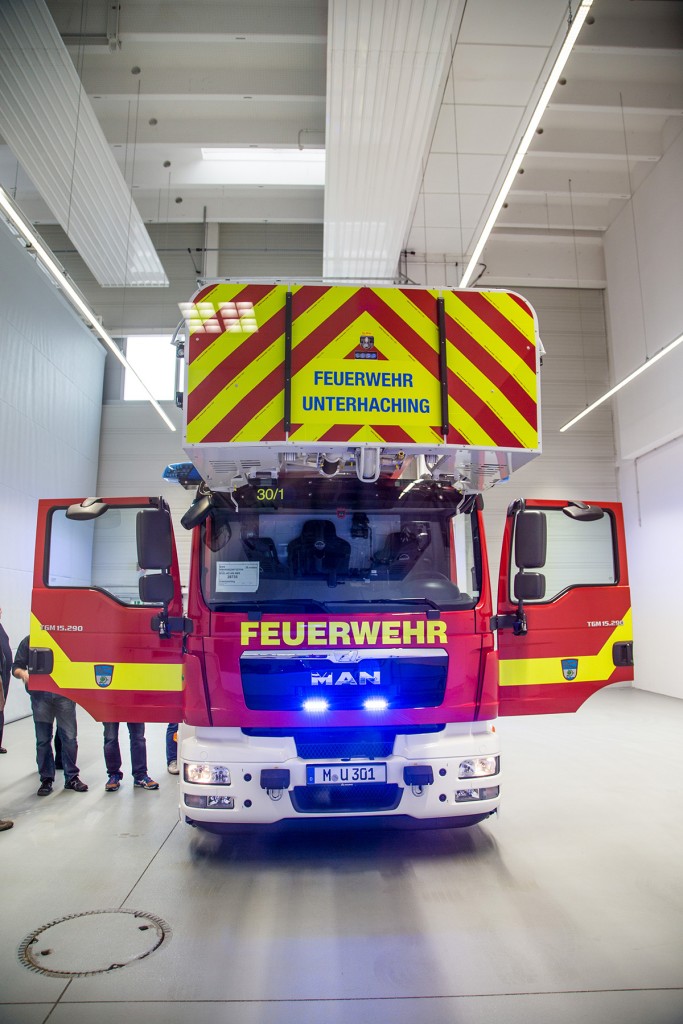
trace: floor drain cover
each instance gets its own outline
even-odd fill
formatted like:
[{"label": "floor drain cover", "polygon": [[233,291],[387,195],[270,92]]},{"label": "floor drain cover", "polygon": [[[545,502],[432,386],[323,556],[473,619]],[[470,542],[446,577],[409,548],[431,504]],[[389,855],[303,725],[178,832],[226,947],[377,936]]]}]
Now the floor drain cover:
[{"label": "floor drain cover", "polygon": [[30,969],[52,977],[66,977],[85,976],[108,972],[145,958],[160,947],[171,935],[170,926],[161,919],[149,913],[125,909],[110,909],[71,915],[49,923],[35,930],[22,941],[18,951],[20,962]]}]

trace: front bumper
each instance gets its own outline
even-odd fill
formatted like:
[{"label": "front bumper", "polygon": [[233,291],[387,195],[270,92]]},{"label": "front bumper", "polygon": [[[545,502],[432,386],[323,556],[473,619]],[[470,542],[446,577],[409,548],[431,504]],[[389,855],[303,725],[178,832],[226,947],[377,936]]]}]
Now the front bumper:
[{"label": "front bumper", "polygon": [[[500,802],[500,772],[481,778],[459,779],[459,763],[467,758],[499,755],[497,738],[487,723],[451,724],[439,733],[397,735],[390,755],[372,760],[366,757],[334,758],[348,766],[386,764],[386,782],[337,785],[310,785],[307,781],[308,766],[331,762],[332,758],[299,757],[292,736],[246,736],[238,729],[197,729],[182,726],[180,738],[180,819],[216,833],[259,826],[288,826],[324,824],[396,827],[442,827],[475,824],[495,812]],[[191,784],[184,779],[184,765],[188,762],[221,764],[230,767],[230,785]],[[261,784],[261,771],[279,769],[288,773],[287,788],[265,790]],[[416,787],[406,782],[404,769],[417,765],[432,770],[433,783]],[[484,795],[481,800],[465,793],[469,789]],[[219,801],[224,806],[205,806]]]}]

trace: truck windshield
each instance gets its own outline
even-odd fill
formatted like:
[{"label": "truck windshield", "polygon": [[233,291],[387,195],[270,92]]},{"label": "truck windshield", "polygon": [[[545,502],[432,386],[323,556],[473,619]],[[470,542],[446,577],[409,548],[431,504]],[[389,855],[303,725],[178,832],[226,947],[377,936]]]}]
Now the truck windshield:
[{"label": "truck windshield", "polygon": [[207,605],[215,612],[256,608],[266,611],[304,610],[359,611],[371,604],[375,611],[387,610],[439,608],[443,610],[473,608],[480,595],[481,566],[476,514],[451,507],[418,507],[413,500],[409,506],[378,507],[374,501],[362,507],[323,510],[307,503],[303,510],[282,507],[216,508],[202,528],[202,592]]}]

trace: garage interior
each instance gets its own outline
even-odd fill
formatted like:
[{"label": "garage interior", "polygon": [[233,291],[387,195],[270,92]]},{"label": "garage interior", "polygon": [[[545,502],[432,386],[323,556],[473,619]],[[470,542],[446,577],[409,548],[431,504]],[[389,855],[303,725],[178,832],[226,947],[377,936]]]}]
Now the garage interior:
[{"label": "garage interior", "polygon": [[[36,799],[35,741],[28,699],[18,679],[9,688],[0,771],[0,817],[15,822],[2,836],[4,912],[0,921],[0,1020],[13,1024],[108,1021],[278,1023],[293,1021],[596,1022],[679,1024],[683,1019],[682,745],[683,681],[676,646],[677,581],[682,576],[683,451],[680,392],[683,357],[680,287],[683,271],[683,2],[672,0],[550,0],[195,0],[4,0],[0,7],[0,186],[9,203],[0,217],[0,423],[1,619],[14,651],[28,631],[38,498],[159,493],[172,507],[182,571],[187,572],[189,536],[179,525],[189,494],[161,479],[165,464],[182,461],[182,412],[170,397],[160,401],[173,433],[148,401],[125,399],[124,371],[46,273],[7,212],[15,208],[32,225],[111,339],[126,352],[132,337],[171,337],[183,325],[179,309],[205,280],[327,280],[511,289],[535,307],[545,353],[541,377],[543,454],[484,496],[489,547],[496,555],[508,502],[520,496],[623,502],[635,638],[635,680],[597,692],[575,715],[500,719],[505,783],[501,814],[468,830],[241,835],[222,841],[178,821],[176,782],[166,771],[163,724],[147,727],[149,769],[160,791],[106,793],[101,726],[79,710],[79,768],[90,791]],[[575,17],[586,18],[523,155],[518,152]],[[565,432],[559,428],[643,366],[646,371]]]}]

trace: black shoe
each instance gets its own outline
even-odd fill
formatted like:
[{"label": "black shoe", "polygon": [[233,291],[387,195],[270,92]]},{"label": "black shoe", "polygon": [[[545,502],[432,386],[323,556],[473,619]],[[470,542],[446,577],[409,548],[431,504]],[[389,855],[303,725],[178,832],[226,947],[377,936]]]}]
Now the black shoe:
[{"label": "black shoe", "polygon": [[0,754],[6,754],[7,752],[6,748],[0,746]]},{"label": "black shoe", "polygon": [[64,788],[78,792],[86,792],[88,788],[87,784],[83,783],[78,776],[75,776],[65,782]]},{"label": "black shoe", "polygon": [[37,796],[46,796],[52,794],[53,784],[53,779],[41,779],[41,785],[37,792]]},{"label": "black shoe", "polygon": [[14,823],[10,820],[0,820],[0,831],[4,831],[12,828]]}]

